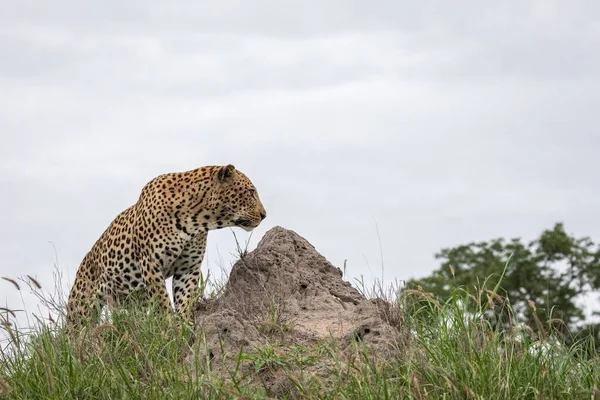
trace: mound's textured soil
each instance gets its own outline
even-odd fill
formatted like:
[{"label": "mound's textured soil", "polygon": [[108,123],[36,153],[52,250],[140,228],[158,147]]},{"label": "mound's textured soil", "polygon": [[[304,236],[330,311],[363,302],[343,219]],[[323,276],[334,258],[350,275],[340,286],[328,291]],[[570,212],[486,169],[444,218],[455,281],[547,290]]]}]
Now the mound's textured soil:
[{"label": "mound's textured soil", "polygon": [[[255,250],[245,255],[234,264],[223,294],[216,300],[199,303],[197,311],[198,329],[207,344],[207,355],[213,369],[222,371],[225,377],[238,367],[234,361],[241,352],[247,354],[266,345],[277,348],[282,355],[295,345],[312,346],[327,340],[338,340],[336,348],[343,352],[342,356],[351,357],[358,347],[367,347],[373,356],[385,358],[398,353],[399,319],[393,318],[391,305],[382,300],[368,300],[347,282],[343,280],[341,270],[330,263],[306,240],[293,231],[276,226],[266,233]],[[259,380],[275,395],[288,394],[293,392],[288,370],[280,376],[272,368],[266,373],[262,373]],[[327,365],[317,363],[300,371],[304,374],[315,374],[327,380]],[[253,369],[257,365],[250,363],[241,368]]]}]

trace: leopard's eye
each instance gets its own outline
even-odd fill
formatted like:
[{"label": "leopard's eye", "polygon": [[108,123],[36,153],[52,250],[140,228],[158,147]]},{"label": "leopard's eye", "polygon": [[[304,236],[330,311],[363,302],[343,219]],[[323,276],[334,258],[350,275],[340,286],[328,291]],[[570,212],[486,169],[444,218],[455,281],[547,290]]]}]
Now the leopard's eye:
[{"label": "leopard's eye", "polygon": [[251,196],[254,196],[256,192],[255,189],[249,189],[248,191]]}]

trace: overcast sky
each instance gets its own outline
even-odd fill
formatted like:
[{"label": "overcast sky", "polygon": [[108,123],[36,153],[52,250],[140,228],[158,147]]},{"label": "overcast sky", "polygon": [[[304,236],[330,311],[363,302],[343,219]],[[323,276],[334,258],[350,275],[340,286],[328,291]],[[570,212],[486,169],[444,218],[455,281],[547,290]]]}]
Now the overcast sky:
[{"label": "overcast sky", "polygon": [[[442,248],[497,237],[521,237],[530,240],[562,220],[570,233],[600,241],[600,138],[598,134],[600,94],[600,2],[556,1],[453,2],[401,1],[173,1],[125,0],[44,2],[0,0],[0,221],[0,277],[36,276],[47,287],[52,287],[56,247],[67,290],[82,258],[116,214],[135,202],[143,185],[155,175],[208,165],[232,163],[255,182],[269,216],[253,234],[250,249],[273,226],[280,225],[300,233],[337,267],[347,262],[348,280],[364,275],[367,281],[382,276],[377,224],[381,241],[385,281],[423,276],[439,266],[433,255]],[[235,245],[230,229],[211,233],[203,270],[230,266]],[[0,281],[0,303],[21,309],[23,301],[8,282]],[[245,241],[249,235],[238,229],[238,237]],[[26,297],[28,309],[36,305]]]}]

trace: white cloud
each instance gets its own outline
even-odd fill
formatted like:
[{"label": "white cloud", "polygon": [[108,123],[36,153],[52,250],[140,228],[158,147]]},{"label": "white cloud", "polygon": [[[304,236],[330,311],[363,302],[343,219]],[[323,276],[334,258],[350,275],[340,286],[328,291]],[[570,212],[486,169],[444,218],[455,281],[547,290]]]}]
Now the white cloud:
[{"label": "white cloud", "polygon": [[[600,144],[596,131],[596,106],[600,101],[598,6],[553,1],[488,3],[474,2],[462,8],[450,3],[364,2],[325,1],[317,7],[305,2],[191,2],[126,1],[95,3],[57,1],[50,7],[32,7],[29,2],[8,2],[0,18],[0,110],[0,183],[4,194],[0,199],[0,276],[28,273],[46,278],[53,261],[47,241],[55,242],[64,267],[73,278],[77,264],[113,217],[136,199],[143,184],[157,174],[211,164],[234,163],[256,182],[270,216],[251,239],[254,246],[264,231],[275,224],[295,229],[340,267],[347,258],[350,276],[378,276],[380,267],[376,219],[384,248],[386,277],[403,279],[425,274],[438,265],[432,255],[442,247],[498,236],[531,238],[561,219],[570,231],[600,240],[600,231],[594,222],[600,215],[600,192],[596,185]],[[228,230],[210,234],[207,262],[215,265],[219,248],[227,265],[234,242]]]}]

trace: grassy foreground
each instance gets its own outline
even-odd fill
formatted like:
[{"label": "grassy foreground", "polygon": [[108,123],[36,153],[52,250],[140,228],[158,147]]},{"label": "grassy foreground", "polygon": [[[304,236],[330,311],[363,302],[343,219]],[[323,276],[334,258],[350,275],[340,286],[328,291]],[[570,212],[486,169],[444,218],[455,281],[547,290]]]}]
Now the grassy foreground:
[{"label": "grassy foreground", "polygon": [[[60,323],[40,323],[32,333],[14,328],[11,311],[1,311],[2,326],[10,340],[4,343],[0,355],[0,399],[249,399],[285,397],[285,393],[273,393],[265,383],[269,374],[275,372],[289,377],[295,398],[352,399],[599,399],[600,393],[596,388],[600,379],[600,357],[589,341],[583,340],[569,347],[551,340],[540,341],[527,334],[528,328],[509,335],[496,330],[482,317],[487,311],[476,299],[485,293],[470,294],[458,288],[452,301],[440,304],[429,295],[418,290],[405,290],[394,304],[396,319],[400,316],[402,328],[398,336],[398,355],[384,361],[371,356],[367,348],[357,342],[355,358],[343,358],[336,340],[330,339],[312,346],[290,346],[274,339],[263,347],[228,355],[240,364],[249,362],[253,367],[249,372],[240,367],[223,374],[212,370],[202,339],[156,314],[133,310],[113,314],[111,322],[88,330],[78,339],[70,341]],[[317,375],[306,372],[309,368],[323,364],[324,374]]]}]

